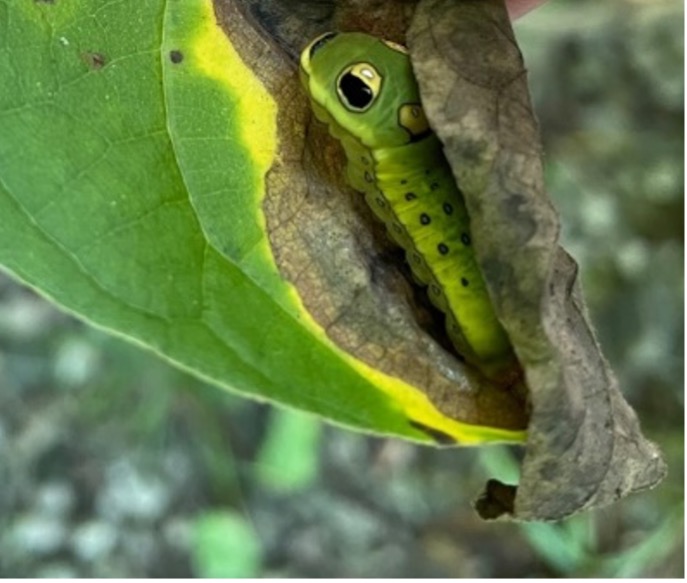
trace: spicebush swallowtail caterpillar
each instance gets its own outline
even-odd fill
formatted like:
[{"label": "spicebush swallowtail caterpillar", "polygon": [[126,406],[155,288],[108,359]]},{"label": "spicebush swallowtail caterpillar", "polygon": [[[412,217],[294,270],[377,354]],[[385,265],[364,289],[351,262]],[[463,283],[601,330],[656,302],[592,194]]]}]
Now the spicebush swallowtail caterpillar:
[{"label": "spicebush swallowtail caterpillar", "polygon": [[316,117],[328,125],[330,133],[341,142],[347,157],[347,178],[352,187],[362,192],[374,213],[384,222],[391,238],[403,248],[414,276],[427,289],[430,299],[446,316],[447,332],[457,352],[489,376],[497,376],[512,365],[514,356],[507,336],[495,315],[471,246],[468,215],[462,195],[456,184],[438,138],[430,128],[421,106],[419,93],[406,48],[363,33],[327,33],[313,40],[301,53],[300,74]]}]

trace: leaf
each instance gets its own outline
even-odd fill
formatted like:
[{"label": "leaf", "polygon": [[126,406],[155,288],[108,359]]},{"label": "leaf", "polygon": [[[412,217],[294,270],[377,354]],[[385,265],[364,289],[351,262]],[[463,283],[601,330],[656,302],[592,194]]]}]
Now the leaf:
[{"label": "leaf", "polygon": [[199,515],[193,525],[193,547],[192,552],[195,575],[204,578],[252,578],[260,575],[262,546],[253,528],[239,515],[232,511],[216,510]]},{"label": "leaf", "polygon": [[[335,145],[312,126],[304,154],[309,115],[293,63],[254,19],[281,3],[201,2],[61,0],[34,2],[10,1],[0,4],[0,248],[0,266],[83,320],[155,351],[177,365],[226,388],[308,411],[349,427],[421,441],[474,443],[523,439],[527,418],[521,395],[488,384],[462,366],[423,329],[407,282],[401,277],[363,212],[355,209],[350,190],[342,186]],[[290,18],[291,55],[298,50],[314,25]],[[354,2],[338,16],[352,23]],[[390,18],[400,26],[408,6]],[[395,14],[389,3],[377,13]]]},{"label": "leaf", "polygon": [[317,477],[319,447],[321,435],[321,423],[316,419],[297,412],[277,409],[271,417],[266,436],[257,457],[255,473],[257,481],[266,488],[277,493],[291,493],[301,491],[311,486]]},{"label": "leaf", "polygon": [[452,2],[448,0],[422,0],[418,6],[408,37],[413,65],[419,81],[428,118],[442,140],[457,181],[466,196],[476,252],[498,314],[511,339],[526,376],[532,402],[527,451],[517,489],[491,480],[476,509],[487,518],[506,515],[525,520],[556,520],[582,510],[608,504],[628,494],[655,486],[665,476],[666,468],[657,446],[642,437],[636,416],[622,396],[591,327],[577,277],[577,265],[558,244],[559,220],[545,191],[541,147],[527,89],[526,72],[502,0]]},{"label": "leaf", "polygon": [[[242,57],[280,104],[277,117],[278,147],[275,164],[271,165],[263,207],[268,238],[279,270],[294,287],[303,305],[303,314],[340,349],[376,377],[387,379],[384,389],[405,412],[411,424],[432,436],[438,443],[474,443],[523,439],[527,416],[522,384],[514,386],[492,384],[447,351],[433,334],[431,315],[414,299],[412,286],[403,274],[403,259],[387,240],[383,227],[373,218],[362,197],[344,183],[344,159],[339,144],[329,136],[325,127],[313,120],[291,60],[275,61],[264,67],[264,54],[270,48],[255,31],[255,23],[291,55],[298,55],[304,40],[331,28],[355,26],[355,13],[359,20],[389,22],[391,36],[404,25],[402,14],[409,14],[410,4],[400,11],[394,3],[380,3],[371,8],[374,19],[353,2],[338,2],[314,27],[305,14],[286,12],[287,3],[220,2],[216,4],[221,25],[229,38],[236,39]],[[441,417],[425,414],[426,403],[430,403]],[[248,22],[240,6],[251,16]]]}]

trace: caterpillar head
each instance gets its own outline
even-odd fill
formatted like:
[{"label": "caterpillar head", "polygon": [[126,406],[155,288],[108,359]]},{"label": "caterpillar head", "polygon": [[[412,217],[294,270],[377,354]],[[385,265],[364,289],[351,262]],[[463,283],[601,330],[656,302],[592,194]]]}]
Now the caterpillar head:
[{"label": "caterpillar head", "polygon": [[431,133],[420,102],[419,92],[412,70],[409,57],[404,47],[363,33],[326,33],[313,40],[302,52],[300,62],[301,78],[314,104],[325,110],[335,123],[354,136],[369,148],[385,148],[401,146],[421,139]]}]

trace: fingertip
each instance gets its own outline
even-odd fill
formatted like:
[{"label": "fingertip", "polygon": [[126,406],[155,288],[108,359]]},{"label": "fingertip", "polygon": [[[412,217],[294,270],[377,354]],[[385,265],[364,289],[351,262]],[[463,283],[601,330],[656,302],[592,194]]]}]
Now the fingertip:
[{"label": "fingertip", "polygon": [[506,0],[506,3],[510,18],[514,20],[522,16],[547,1],[545,0]]}]

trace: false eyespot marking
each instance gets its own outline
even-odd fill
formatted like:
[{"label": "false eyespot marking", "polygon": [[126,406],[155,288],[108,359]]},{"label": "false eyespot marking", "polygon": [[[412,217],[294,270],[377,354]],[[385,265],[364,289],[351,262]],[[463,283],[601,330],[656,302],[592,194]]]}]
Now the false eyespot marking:
[{"label": "false eyespot marking", "polygon": [[426,136],[430,132],[429,123],[420,104],[413,103],[404,104],[399,108],[398,121],[399,126],[407,130],[411,136],[411,139],[416,140]]},{"label": "false eyespot marking", "polygon": [[[348,175],[351,183],[364,192],[368,205],[385,224],[390,235],[404,250],[415,279],[427,286],[430,299],[446,314],[447,331],[458,353],[488,374],[511,363],[512,351],[506,334],[495,315],[471,246],[468,214],[461,194],[436,136],[431,130],[420,101],[419,93],[405,47],[358,34],[340,33],[318,45],[317,51],[310,50],[306,60],[307,88],[315,108],[322,107],[328,111],[328,123],[336,128],[334,135],[346,137],[341,140],[349,162]],[[358,47],[363,37],[365,48]]]},{"label": "false eyespot marking", "polygon": [[382,77],[374,67],[374,66],[368,63],[356,63],[345,68],[341,73],[337,81],[337,91],[342,103],[352,111],[361,112],[370,108],[379,94],[382,81]]}]

